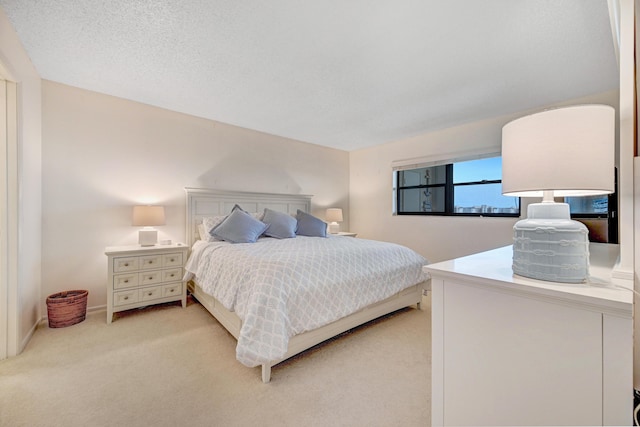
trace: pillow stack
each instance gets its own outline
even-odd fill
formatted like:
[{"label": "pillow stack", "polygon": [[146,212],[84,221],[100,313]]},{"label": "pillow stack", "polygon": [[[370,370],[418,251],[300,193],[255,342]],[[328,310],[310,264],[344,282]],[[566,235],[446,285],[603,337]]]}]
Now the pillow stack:
[{"label": "pillow stack", "polygon": [[265,236],[280,239],[294,238],[298,235],[314,237],[326,237],[327,224],[320,219],[298,209],[295,219],[292,215],[265,208],[263,215],[251,214],[243,210],[240,206],[236,204],[229,215],[203,218],[203,222],[199,228],[201,240],[208,241],[222,240],[232,243],[255,243],[260,236]]}]

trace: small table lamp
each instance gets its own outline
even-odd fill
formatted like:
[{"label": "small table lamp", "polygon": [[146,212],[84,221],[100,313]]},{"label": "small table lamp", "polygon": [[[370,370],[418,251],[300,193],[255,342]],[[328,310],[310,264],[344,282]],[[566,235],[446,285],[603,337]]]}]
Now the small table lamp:
[{"label": "small table lamp", "polygon": [[504,126],[502,132],[502,193],[507,196],[526,197],[543,197],[542,202],[528,205],[527,218],[516,223],[514,227],[513,262],[513,273],[540,280],[573,283],[585,282],[588,276],[589,256],[588,229],[582,224],[570,219],[569,204],[554,202],[554,196],[581,196],[607,194],[614,191],[615,110],[607,105],[583,105],[545,111],[515,120]]},{"label": "small table lamp", "polygon": [[157,242],[157,231],[151,227],[156,226],[165,225],[165,214],[163,206],[146,206],[134,206],[133,211],[133,217],[132,226],[143,226],[144,228],[139,231],[139,244],[142,246],[154,246]]},{"label": "small table lamp", "polygon": [[338,222],[342,222],[343,218],[342,209],[340,208],[330,208],[326,210],[326,221],[329,222],[329,234],[335,234],[339,233],[339,226]]}]

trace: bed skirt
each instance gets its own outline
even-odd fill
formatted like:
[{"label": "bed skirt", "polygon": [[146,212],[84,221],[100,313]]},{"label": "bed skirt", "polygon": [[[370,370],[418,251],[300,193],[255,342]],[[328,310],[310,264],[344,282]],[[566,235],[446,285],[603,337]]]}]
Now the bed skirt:
[{"label": "bed skirt", "polygon": [[[428,289],[428,282],[423,282],[409,287],[386,299],[366,307],[348,316],[314,330],[309,331],[292,337],[289,341],[288,350],[283,358],[262,365],[262,382],[269,383],[271,376],[271,367],[299,353],[348,330],[387,314],[414,304],[419,310],[424,289]],[[237,340],[242,326],[242,320],[233,312],[228,310],[217,300],[203,291],[196,283],[191,280],[188,284],[188,289],[191,293]]]}]

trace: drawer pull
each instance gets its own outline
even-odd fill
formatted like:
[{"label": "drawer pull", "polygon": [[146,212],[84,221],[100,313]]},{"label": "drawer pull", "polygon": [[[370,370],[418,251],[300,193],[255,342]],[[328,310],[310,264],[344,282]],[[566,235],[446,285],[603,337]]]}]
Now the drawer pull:
[{"label": "drawer pull", "polygon": [[175,275],[176,274],[171,274],[170,277],[174,277]]},{"label": "drawer pull", "polygon": [[127,267],[129,266],[129,263],[125,263],[124,266]]},{"label": "drawer pull", "polygon": [[130,297],[126,296],[125,295],[124,300],[128,300],[129,298]]},{"label": "drawer pull", "polygon": [[170,262],[174,262],[174,259],[172,258],[171,257]]},{"label": "drawer pull", "polygon": [[151,264],[154,262],[151,260],[149,260],[148,263]]},{"label": "drawer pull", "polygon": [[172,293],[176,290],[173,289],[171,289],[170,292]]},{"label": "drawer pull", "polygon": [[150,275],[149,280],[152,280],[154,278],[151,276]]},{"label": "drawer pull", "polygon": [[152,296],[153,294],[154,293],[150,292],[149,291],[148,296]]},{"label": "drawer pull", "polygon": [[123,283],[127,283],[130,281],[127,279],[123,281],[125,282]]}]

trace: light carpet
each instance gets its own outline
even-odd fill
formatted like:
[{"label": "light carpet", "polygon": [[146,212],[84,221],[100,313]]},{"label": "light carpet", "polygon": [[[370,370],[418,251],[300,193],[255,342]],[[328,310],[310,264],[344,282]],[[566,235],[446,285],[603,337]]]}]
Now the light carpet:
[{"label": "light carpet", "polygon": [[45,322],[38,329],[22,354],[0,362],[0,425],[9,426],[425,426],[430,424],[431,331],[430,312],[430,297],[423,297],[422,309],[408,308],[369,323],[328,341],[274,367],[271,383],[261,383],[260,368],[247,368],[235,360],[235,339],[199,304],[190,298],[185,310],[173,303],[119,313],[111,325],[106,325],[105,312],[90,313],[84,322],[66,328],[50,329]]}]

